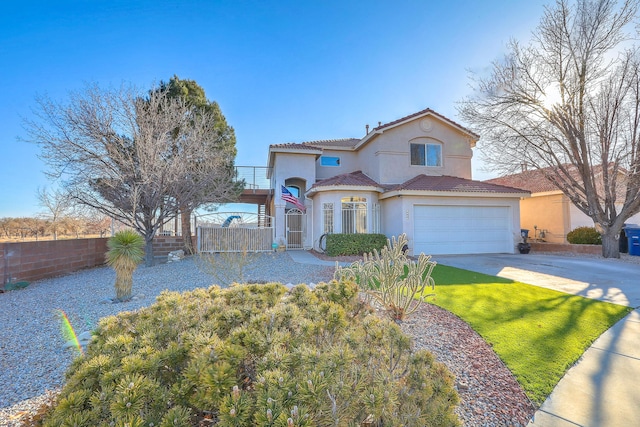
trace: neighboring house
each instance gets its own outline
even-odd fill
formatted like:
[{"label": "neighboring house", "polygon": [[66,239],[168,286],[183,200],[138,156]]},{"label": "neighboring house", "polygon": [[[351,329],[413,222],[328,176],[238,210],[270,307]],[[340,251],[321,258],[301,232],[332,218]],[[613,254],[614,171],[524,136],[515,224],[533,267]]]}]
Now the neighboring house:
[{"label": "neighboring house", "polygon": [[[268,163],[272,188],[275,192],[266,210],[275,217],[275,240],[286,243],[288,248],[318,249],[320,237],[327,233],[381,233],[389,237],[406,233],[411,253],[443,254],[492,253],[512,253],[520,240],[520,200],[530,194],[525,190],[471,180],[471,166],[472,150],[480,136],[430,109],[421,111],[367,131],[363,138],[278,144],[270,146]],[[281,196],[282,186],[299,199],[305,209],[284,201]]]},{"label": "neighboring house", "polygon": [[[576,207],[564,193],[554,184],[546,178],[543,170],[526,170],[520,173],[484,181],[492,184],[508,186],[525,190],[531,192],[531,197],[521,201],[520,208],[520,219],[521,227],[529,230],[529,237],[552,243],[567,243],[566,237],[567,233],[579,227],[593,227],[594,223],[592,219]],[[640,224],[640,214],[636,214],[625,222],[632,224]],[[622,200],[624,196],[621,192],[620,199]]]}]

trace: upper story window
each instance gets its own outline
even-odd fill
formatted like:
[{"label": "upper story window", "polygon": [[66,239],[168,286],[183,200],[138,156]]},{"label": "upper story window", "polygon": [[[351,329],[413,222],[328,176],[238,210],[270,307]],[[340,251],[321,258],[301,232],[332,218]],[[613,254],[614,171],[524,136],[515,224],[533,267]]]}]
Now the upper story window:
[{"label": "upper story window", "polygon": [[411,165],[428,166],[442,166],[442,145],[435,143],[424,143],[426,144],[411,143],[410,145]]},{"label": "upper story window", "polygon": [[340,166],[340,158],[335,156],[321,156],[320,159],[320,165],[323,166],[333,166],[335,167]]}]

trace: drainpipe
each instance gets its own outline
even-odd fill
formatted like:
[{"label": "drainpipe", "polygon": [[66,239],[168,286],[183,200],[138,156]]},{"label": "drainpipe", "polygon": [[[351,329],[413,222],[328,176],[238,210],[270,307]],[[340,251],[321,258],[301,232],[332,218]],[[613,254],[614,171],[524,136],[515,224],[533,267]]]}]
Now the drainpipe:
[{"label": "drainpipe", "polygon": [[311,207],[310,205],[311,215],[311,227],[307,227],[307,228],[311,228],[310,239],[312,249],[316,249],[313,247],[314,243],[314,236],[315,226],[313,214],[314,214],[313,209],[313,200],[311,199],[307,199],[305,200],[309,200]]}]

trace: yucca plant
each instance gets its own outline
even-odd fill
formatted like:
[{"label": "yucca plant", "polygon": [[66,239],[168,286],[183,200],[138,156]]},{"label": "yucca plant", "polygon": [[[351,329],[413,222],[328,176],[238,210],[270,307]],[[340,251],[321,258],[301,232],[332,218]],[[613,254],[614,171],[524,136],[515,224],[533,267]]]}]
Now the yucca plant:
[{"label": "yucca plant", "polygon": [[133,277],[133,273],[137,267],[144,259],[144,247],[145,243],[144,238],[133,230],[124,230],[117,233],[107,241],[107,246],[109,250],[106,255],[108,265],[114,268],[116,275],[115,290],[116,288],[116,299],[119,301],[125,301],[131,298]]}]

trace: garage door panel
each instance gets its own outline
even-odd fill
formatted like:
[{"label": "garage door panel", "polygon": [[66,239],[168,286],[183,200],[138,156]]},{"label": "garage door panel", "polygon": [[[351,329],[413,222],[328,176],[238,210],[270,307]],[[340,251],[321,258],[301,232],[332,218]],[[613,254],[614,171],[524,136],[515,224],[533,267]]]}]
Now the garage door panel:
[{"label": "garage door panel", "polygon": [[414,206],[414,249],[416,253],[423,252],[427,254],[456,254],[513,252],[513,244],[510,220],[511,216],[509,207],[461,206],[425,206]]}]

